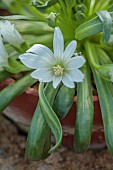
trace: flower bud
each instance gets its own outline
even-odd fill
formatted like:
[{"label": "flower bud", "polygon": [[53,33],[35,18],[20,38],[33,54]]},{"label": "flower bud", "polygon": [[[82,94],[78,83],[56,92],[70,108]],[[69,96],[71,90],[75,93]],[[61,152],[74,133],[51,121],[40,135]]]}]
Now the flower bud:
[{"label": "flower bud", "polygon": [[88,12],[87,11],[87,8],[84,4],[80,3],[82,4],[78,4],[75,9],[77,10],[75,11],[80,11],[84,13]]},{"label": "flower bud", "polygon": [[15,28],[13,24],[12,25],[9,21],[3,20],[5,21],[0,21],[0,26],[1,34],[3,37],[5,41],[6,41],[13,46],[17,48],[20,48],[21,44],[24,42],[21,36],[17,30]]},{"label": "flower bud", "polygon": [[8,55],[4,47],[1,35],[0,33],[0,70],[2,70],[2,67],[6,65],[8,59]]},{"label": "flower bud", "polygon": [[86,19],[86,18],[85,14],[80,11],[78,11],[75,15],[76,20],[81,21]]},{"label": "flower bud", "polygon": [[56,26],[56,20],[59,15],[60,14],[58,14],[51,12],[47,18],[48,22],[48,25],[53,28]]}]

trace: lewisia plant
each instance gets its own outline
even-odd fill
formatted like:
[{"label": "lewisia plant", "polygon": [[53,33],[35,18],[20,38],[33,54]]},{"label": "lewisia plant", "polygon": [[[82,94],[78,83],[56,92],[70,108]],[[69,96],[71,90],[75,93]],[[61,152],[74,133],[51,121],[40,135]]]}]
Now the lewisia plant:
[{"label": "lewisia plant", "polygon": [[[113,4],[112,0],[100,0],[102,1],[94,0],[34,0],[22,1],[14,0],[10,1],[2,0],[1,4],[2,8],[7,8],[12,15],[8,16],[0,16],[0,82],[10,77],[15,78],[15,83],[0,91],[0,112],[3,112],[4,110],[15,97],[19,95],[32,85],[38,85],[39,101],[32,119],[27,137],[25,154],[28,160],[36,160],[45,159],[61,145],[62,139],[62,127],[60,121],[62,119],[67,115],[72,105],[74,95],[77,95],[77,109],[73,144],[75,152],[80,153],[84,153],[88,148],[90,143],[94,113],[94,109],[92,96],[94,91],[98,94],[102,115],[105,136],[107,147],[113,156],[113,74]],[[51,146],[51,132],[54,136],[56,141],[55,146]]]}]

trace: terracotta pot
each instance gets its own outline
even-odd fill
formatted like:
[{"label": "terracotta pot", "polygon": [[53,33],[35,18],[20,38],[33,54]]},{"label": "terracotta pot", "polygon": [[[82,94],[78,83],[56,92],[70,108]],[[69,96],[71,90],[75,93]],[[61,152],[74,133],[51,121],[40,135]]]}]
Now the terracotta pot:
[{"label": "terracotta pot", "polygon": [[[19,126],[25,131],[27,131],[32,117],[36,107],[38,99],[38,94],[36,90],[32,88],[29,88],[28,90],[17,97],[16,97],[4,111],[4,114],[15,122]],[[96,149],[100,149],[106,146],[105,142],[103,125],[102,120],[99,102],[97,95],[93,97],[94,105],[94,112],[95,110],[94,119],[94,123],[92,132],[92,136],[91,141],[90,148]],[[76,97],[74,97],[73,103],[72,107],[70,111],[65,118],[61,121],[63,129],[63,139],[62,144],[68,147],[72,147],[73,145],[73,138],[75,122],[76,104]],[[8,79],[8,80],[1,83],[0,86],[0,90],[1,90],[9,84],[13,83],[14,82],[12,79]]]},{"label": "terracotta pot", "polygon": [[9,11],[8,11],[4,9],[0,9],[0,15],[2,16],[6,16],[10,15]]}]

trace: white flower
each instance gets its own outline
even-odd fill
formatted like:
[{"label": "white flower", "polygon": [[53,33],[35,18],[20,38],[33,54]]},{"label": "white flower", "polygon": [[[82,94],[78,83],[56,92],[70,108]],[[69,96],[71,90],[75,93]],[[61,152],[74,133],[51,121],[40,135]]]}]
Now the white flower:
[{"label": "white flower", "polygon": [[76,49],[77,43],[75,40],[71,41],[66,48],[64,52],[64,41],[63,36],[59,28],[57,27],[56,27],[54,32],[54,36],[53,43],[54,53],[47,47],[43,45],[39,44],[36,44],[31,47],[26,53],[19,56],[19,58],[23,64],[24,64],[28,67],[35,69],[37,70],[33,71],[31,75],[32,77],[37,79],[42,82],[49,82],[53,81],[53,87],[56,88],[59,84],[61,82],[66,86],[70,88],[74,88],[75,86],[74,82],[82,82],[84,78],[84,74],[78,69],[85,63],[85,59],[81,56],[71,57],[73,56]]},{"label": "white flower", "polygon": [[1,35],[0,33],[0,70],[2,70],[2,67],[6,65],[8,60],[8,55],[4,47]]},{"label": "white flower", "polygon": [[20,46],[23,42],[23,40],[21,36],[15,28],[13,23],[12,25],[9,21],[5,20],[2,20],[4,21],[0,21],[0,26],[1,34],[3,37],[7,42],[15,47],[19,48]]}]

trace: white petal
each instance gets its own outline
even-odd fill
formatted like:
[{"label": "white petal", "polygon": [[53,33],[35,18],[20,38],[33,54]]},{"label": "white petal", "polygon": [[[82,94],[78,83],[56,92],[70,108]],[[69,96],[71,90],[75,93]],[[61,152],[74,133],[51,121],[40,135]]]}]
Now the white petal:
[{"label": "white petal", "polygon": [[50,72],[46,72],[42,77],[42,80],[40,81],[45,82],[51,82],[53,79],[53,72],[52,71],[48,71]]},{"label": "white petal", "polygon": [[74,88],[75,86],[74,82],[73,81],[70,76],[66,73],[64,73],[62,80],[63,84],[68,87],[70,88]]},{"label": "white petal", "polygon": [[51,63],[52,60],[53,62],[53,52],[47,47],[41,44],[37,44],[33,45],[28,51],[27,49],[27,52],[36,54],[37,56],[41,58],[45,61],[49,63]]},{"label": "white petal", "polygon": [[63,58],[66,60],[70,59],[74,53],[76,49],[77,44],[78,43],[74,40],[70,42],[66,48],[63,54]]},{"label": "white petal", "polygon": [[54,33],[53,44],[54,54],[56,58],[62,58],[64,49],[64,39],[61,31],[59,27],[56,27]]},{"label": "white petal", "polygon": [[67,64],[66,67],[67,65],[67,70],[70,69],[74,69],[82,67],[85,62],[85,59],[81,56],[76,56],[78,57],[74,57],[69,60],[66,64]]},{"label": "white petal", "polygon": [[53,76],[53,87],[56,88],[59,84],[61,82],[62,78],[61,76]]},{"label": "white petal", "polygon": [[37,69],[38,69],[39,63],[40,58],[36,55],[34,54],[28,53],[27,53],[20,55],[19,58],[23,64],[30,68]]},{"label": "white petal", "polygon": [[70,69],[72,70],[68,70],[68,73],[71,78],[74,82],[82,82],[84,78],[84,74],[78,69]]},{"label": "white petal", "polygon": [[42,81],[43,77],[46,73],[52,71],[49,69],[39,69],[41,70],[36,70],[32,72],[31,76],[34,78],[40,80],[38,81]]}]

